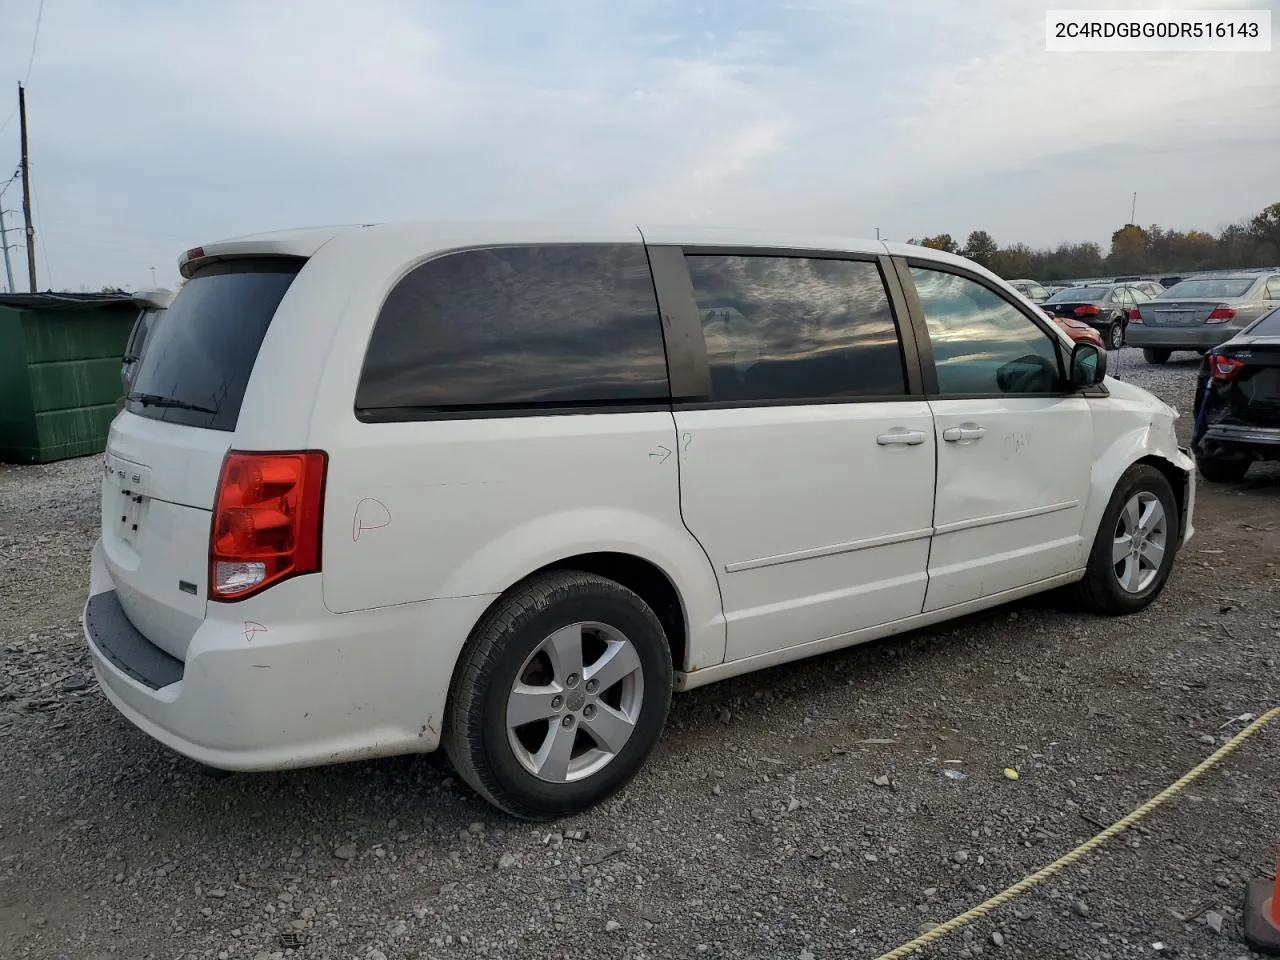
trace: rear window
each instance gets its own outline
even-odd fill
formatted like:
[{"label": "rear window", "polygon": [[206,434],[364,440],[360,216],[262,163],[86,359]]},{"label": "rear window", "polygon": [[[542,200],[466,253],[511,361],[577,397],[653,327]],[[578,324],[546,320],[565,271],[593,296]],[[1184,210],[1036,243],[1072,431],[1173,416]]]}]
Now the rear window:
[{"label": "rear window", "polygon": [[215,263],[196,271],[166,310],[160,312],[144,345],[143,355],[126,406],[134,414],[152,419],[217,430],[235,430],[244,393],[269,323],[305,260],[292,258],[266,258]]},{"label": "rear window", "polygon": [[356,398],[356,408],[364,419],[407,419],[440,413],[639,404],[668,401],[670,395],[660,317],[646,253],[641,245],[565,244],[477,249],[432,259],[411,271],[391,292],[380,311],[369,343]]},{"label": "rear window", "polygon": [[1244,296],[1255,283],[1255,278],[1211,278],[1182,280],[1166,290],[1156,299],[1209,298],[1234,298]]},{"label": "rear window", "polygon": [[142,354],[158,313],[157,309],[151,308],[141,311],[136,321],[125,349],[125,354],[124,358],[126,362],[133,362],[139,359]]},{"label": "rear window", "polygon": [[1059,291],[1049,298],[1049,302],[1086,302],[1103,300],[1110,291],[1110,287],[1074,287]]}]

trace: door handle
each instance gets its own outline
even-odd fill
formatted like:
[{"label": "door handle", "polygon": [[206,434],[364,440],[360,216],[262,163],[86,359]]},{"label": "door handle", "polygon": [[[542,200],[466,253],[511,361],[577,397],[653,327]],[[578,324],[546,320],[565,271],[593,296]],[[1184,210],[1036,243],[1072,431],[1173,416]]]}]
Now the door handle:
[{"label": "door handle", "polygon": [[900,427],[892,429],[888,432],[877,436],[876,441],[878,445],[915,445],[924,444],[927,435],[922,431],[916,430],[908,430]]},{"label": "door handle", "polygon": [[949,442],[959,442],[978,439],[984,436],[986,432],[984,427],[974,424],[966,424],[948,428],[943,431],[943,440]]}]

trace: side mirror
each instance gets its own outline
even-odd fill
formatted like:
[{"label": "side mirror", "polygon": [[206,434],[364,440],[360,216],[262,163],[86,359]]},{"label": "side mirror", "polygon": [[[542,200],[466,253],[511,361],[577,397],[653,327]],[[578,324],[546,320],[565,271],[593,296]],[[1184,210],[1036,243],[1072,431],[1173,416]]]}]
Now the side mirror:
[{"label": "side mirror", "polygon": [[1087,342],[1078,342],[1073,347],[1070,363],[1070,375],[1072,384],[1077,387],[1088,387],[1101,383],[1106,376],[1107,354],[1095,345]]}]

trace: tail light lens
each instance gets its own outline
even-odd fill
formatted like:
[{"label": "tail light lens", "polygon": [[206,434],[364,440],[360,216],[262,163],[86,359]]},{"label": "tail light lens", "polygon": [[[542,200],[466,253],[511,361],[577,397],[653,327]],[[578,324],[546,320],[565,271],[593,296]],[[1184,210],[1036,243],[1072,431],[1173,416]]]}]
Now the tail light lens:
[{"label": "tail light lens", "polygon": [[1211,353],[1209,357],[1209,364],[1213,379],[1220,381],[1228,381],[1233,379],[1246,365],[1245,361],[1229,356]]},{"label": "tail light lens", "polygon": [[1129,309],[1128,314],[1128,321],[1131,323],[1143,323],[1143,322],[1139,308],[1134,307]]},{"label": "tail light lens", "polygon": [[215,499],[210,544],[210,599],[227,601],[243,599],[289,577],[319,571],[323,496],[328,456],[324,452],[252,453],[232,451],[225,457]]},{"label": "tail light lens", "polygon": [[1077,316],[1095,316],[1099,314],[1099,307],[1092,305],[1082,305],[1076,307],[1073,312]]},{"label": "tail light lens", "polygon": [[1206,322],[1225,322],[1235,317],[1236,311],[1232,308],[1224,304],[1219,304],[1209,315]]}]

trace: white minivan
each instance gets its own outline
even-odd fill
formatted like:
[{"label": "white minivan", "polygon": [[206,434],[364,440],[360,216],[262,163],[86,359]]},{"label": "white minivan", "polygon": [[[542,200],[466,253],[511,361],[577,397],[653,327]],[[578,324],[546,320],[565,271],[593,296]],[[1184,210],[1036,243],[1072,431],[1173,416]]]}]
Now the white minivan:
[{"label": "white minivan", "polygon": [[883,242],[663,229],[405,224],[299,230],[234,239],[190,250],[179,261],[186,283],[158,321],[103,456],[102,535],[94,550],[84,629],[101,688],[127,719],[174,750],[217,770],[272,770],[445,748],[459,774],[482,796],[515,816],[546,819],[579,810],[619,790],[641,767],[663,728],[672,692],[945,620],[1068,584],[1087,608],[1114,616],[1144,609],[1165,586],[1178,547],[1192,534],[1193,462],[1174,436],[1175,411],[1139,388],[1105,377],[1106,353],[1070,341],[1029,301],[974,262],[933,250]]}]

